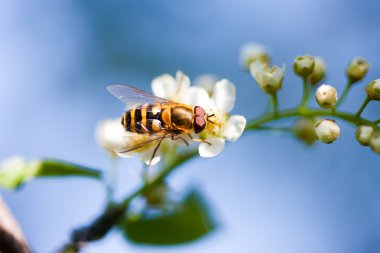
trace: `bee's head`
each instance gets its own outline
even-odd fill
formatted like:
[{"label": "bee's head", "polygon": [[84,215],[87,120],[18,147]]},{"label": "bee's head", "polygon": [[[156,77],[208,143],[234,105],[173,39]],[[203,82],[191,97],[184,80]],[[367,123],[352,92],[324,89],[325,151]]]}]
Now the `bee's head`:
[{"label": "bee's head", "polygon": [[194,109],[194,125],[195,133],[199,133],[202,132],[205,128],[207,124],[207,122],[209,122],[214,123],[208,119],[211,117],[215,115],[207,115],[205,111],[202,107],[198,106],[195,106]]}]

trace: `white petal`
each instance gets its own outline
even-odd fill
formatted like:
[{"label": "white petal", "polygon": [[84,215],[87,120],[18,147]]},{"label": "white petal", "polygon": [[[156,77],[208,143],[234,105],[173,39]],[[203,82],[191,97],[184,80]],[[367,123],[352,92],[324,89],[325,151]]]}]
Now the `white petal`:
[{"label": "white petal", "polygon": [[196,106],[200,106],[204,108],[205,109],[211,108],[212,106],[212,102],[207,92],[204,88],[193,86],[194,87],[190,87],[185,98],[183,102],[189,105]]},{"label": "white petal", "polygon": [[160,97],[168,99],[172,99],[176,94],[178,90],[178,86],[177,82],[174,78],[174,77],[168,74],[164,74],[153,79],[151,84],[153,93],[157,96]]},{"label": "white petal", "polygon": [[126,136],[125,134],[126,132],[122,125],[120,121],[120,119],[111,119],[107,120],[104,120],[98,123],[96,130],[96,139],[99,144],[111,154],[115,154],[115,150],[124,145],[125,145],[126,141]]},{"label": "white petal", "polygon": [[217,155],[223,150],[225,143],[224,139],[222,138],[209,138],[206,140],[212,144],[210,145],[206,143],[201,143],[199,146],[199,153],[201,157],[212,157]]},{"label": "white petal", "polygon": [[224,127],[223,132],[223,136],[224,136],[226,140],[233,142],[237,140],[242,134],[244,130],[246,125],[246,121],[245,117],[238,115],[232,115],[227,121]]},{"label": "white petal", "polygon": [[233,108],[235,103],[236,93],[236,89],[234,85],[226,79],[222,79],[222,80],[218,82],[215,84],[212,99],[216,107],[217,108],[224,112],[230,112]]},{"label": "white petal", "polygon": [[212,94],[213,90],[215,84],[218,80],[216,76],[208,74],[205,74],[198,77],[194,80],[194,85],[197,86],[204,88],[209,94]]},{"label": "white petal", "polygon": [[171,99],[178,102],[184,102],[184,100],[188,94],[188,91],[190,87],[190,81],[189,77],[182,72],[181,71],[177,71],[176,74],[177,90],[173,97]]}]

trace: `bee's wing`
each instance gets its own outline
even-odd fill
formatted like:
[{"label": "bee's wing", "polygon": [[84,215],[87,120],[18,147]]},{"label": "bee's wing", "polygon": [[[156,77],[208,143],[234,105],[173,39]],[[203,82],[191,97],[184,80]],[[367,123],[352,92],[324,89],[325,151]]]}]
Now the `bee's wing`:
[{"label": "bee's wing", "polygon": [[175,104],[177,103],[163,98],[161,98],[156,96],[151,93],[143,91],[134,87],[127,85],[123,85],[115,84],[107,87],[108,91],[113,95],[119,99],[126,104],[127,109],[135,108],[136,107],[140,105],[147,103],[151,104],[155,103],[166,104]]},{"label": "bee's wing", "polygon": [[124,154],[143,147],[149,144],[153,143],[157,141],[161,141],[167,138],[171,138],[175,136],[174,134],[163,134],[159,135],[153,135],[148,137],[148,138],[141,142],[133,145],[122,150],[118,150],[117,153],[120,154]]}]

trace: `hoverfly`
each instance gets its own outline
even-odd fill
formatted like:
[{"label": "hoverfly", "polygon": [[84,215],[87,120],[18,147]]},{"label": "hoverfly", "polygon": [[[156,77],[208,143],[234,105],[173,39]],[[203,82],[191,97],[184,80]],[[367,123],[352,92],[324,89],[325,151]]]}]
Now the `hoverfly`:
[{"label": "hoverfly", "polygon": [[181,135],[186,134],[193,141],[210,143],[202,139],[196,139],[192,137],[192,133],[199,134],[206,128],[208,122],[213,123],[209,118],[215,115],[208,115],[202,107],[198,106],[191,106],[172,101],[162,98],[156,96],[151,93],[143,91],[132,86],[115,84],[107,87],[109,92],[126,104],[126,111],[122,114],[121,123],[126,131],[148,136],[143,142],[138,143],[118,153],[126,153],[140,148],[146,145],[154,142],[158,142],[153,152],[149,165],[152,161],[163,140],[169,138],[173,140],[180,139],[187,145],[189,144]]}]

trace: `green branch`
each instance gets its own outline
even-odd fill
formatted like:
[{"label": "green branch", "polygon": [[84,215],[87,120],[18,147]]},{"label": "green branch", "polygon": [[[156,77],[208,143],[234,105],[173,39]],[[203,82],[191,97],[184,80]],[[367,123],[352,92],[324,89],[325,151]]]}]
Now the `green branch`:
[{"label": "green branch", "polygon": [[117,224],[124,215],[131,201],[135,198],[145,193],[166,179],[172,171],[173,171],[181,165],[186,162],[197,156],[199,150],[193,150],[191,151],[177,155],[176,158],[169,163],[164,165],[158,174],[158,175],[150,179],[147,179],[146,183],[141,186],[125,198],[123,202],[110,204],[93,222],[78,229],[74,230],[71,236],[70,242],[67,243],[60,249],[56,252],[63,253],[74,253],[78,252],[89,242],[101,239]]},{"label": "green branch", "polygon": [[[136,190],[129,195],[121,202],[108,206],[98,218],[88,225],[74,231],[71,238],[70,242],[66,244],[59,252],[64,253],[73,253],[78,252],[89,242],[101,239],[117,224],[124,215],[129,205],[133,199],[144,194],[155,186],[162,182],[176,169],[185,162],[197,157],[198,151],[193,149],[192,151],[178,154],[174,159],[163,165],[159,173],[154,178],[147,178],[146,182]],[[301,107],[279,111],[275,113],[264,114],[247,122],[246,131],[263,130],[286,131],[290,131],[292,128],[284,127],[278,127],[264,126],[266,124],[283,119],[300,117],[305,118],[312,118],[320,116],[328,116],[340,119],[350,123],[356,127],[363,124],[373,126],[376,130],[380,129],[377,125],[380,121],[380,119],[376,121],[371,121],[367,119],[360,117],[360,114],[354,114],[340,111],[319,109],[312,109]],[[307,97],[302,100],[307,101]]]},{"label": "green branch", "polygon": [[333,114],[331,110],[315,109],[306,109],[300,110],[297,108],[293,108],[295,109],[291,109],[278,112],[277,115],[264,115],[253,120],[249,121],[246,127],[246,130],[254,130],[261,127],[264,124],[274,121],[286,118],[297,117],[302,117],[311,118],[321,116],[329,116],[342,119],[356,126],[358,126],[362,124],[369,125],[377,129],[379,128],[375,123],[362,117],[358,117],[354,114],[338,111]]}]

